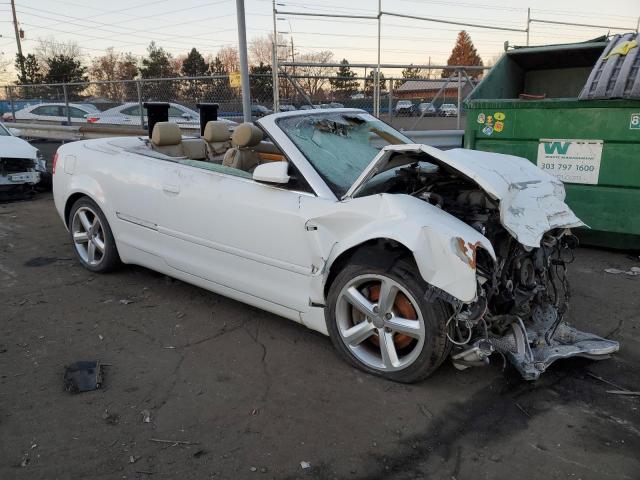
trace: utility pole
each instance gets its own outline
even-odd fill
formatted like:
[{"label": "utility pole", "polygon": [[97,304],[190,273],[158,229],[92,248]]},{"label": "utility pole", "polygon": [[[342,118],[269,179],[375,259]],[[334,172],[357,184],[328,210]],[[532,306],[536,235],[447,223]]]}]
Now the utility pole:
[{"label": "utility pole", "polygon": [[11,0],[12,13],[13,17],[13,22],[18,53],[20,61],[19,60],[20,66],[21,74],[24,79],[24,75],[25,77],[24,64],[22,50],[21,46],[20,33],[18,25],[16,12],[15,7],[15,1]]},{"label": "utility pole", "polygon": [[275,0],[272,0],[273,29],[272,54],[272,77],[273,99],[273,111],[277,113],[279,110],[279,93],[278,70],[278,37],[277,33],[276,10],[276,4]]},{"label": "utility pole", "polygon": [[530,24],[531,26],[530,10],[532,9],[528,8],[527,11],[527,18],[526,37],[526,46],[529,46],[530,36]]},{"label": "utility pole", "polygon": [[242,99],[243,109],[243,116],[244,122],[251,122],[251,109],[250,88],[248,64],[245,18],[244,0],[236,0],[237,14],[237,22],[239,46],[239,53],[241,80]]},{"label": "utility pole", "polygon": [[377,67],[374,76],[374,87],[373,91],[374,103],[373,109],[374,115],[379,118],[380,114],[379,110],[380,104],[380,85],[379,85],[381,57],[381,0],[378,0],[378,14],[377,18],[378,22],[378,33],[377,56]]}]

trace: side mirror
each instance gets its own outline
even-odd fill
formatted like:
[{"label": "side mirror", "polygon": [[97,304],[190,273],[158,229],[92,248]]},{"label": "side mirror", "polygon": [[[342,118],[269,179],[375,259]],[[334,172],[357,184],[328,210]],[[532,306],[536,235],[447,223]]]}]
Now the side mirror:
[{"label": "side mirror", "polygon": [[191,119],[192,117],[192,115],[186,112],[183,112],[181,116],[186,119]]},{"label": "side mirror", "polygon": [[21,136],[22,132],[20,129],[16,128],[8,128],[9,132],[14,136],[18,137]]},{"label": "side mirror", "polygon": [[279,184],[285,184],[289,182],[290,178],[288,174],[288,162],[284,161],[278,161],[274,162],[270,162],[258,165],[254,170],[253,175],[253,180],[261,182]]}]

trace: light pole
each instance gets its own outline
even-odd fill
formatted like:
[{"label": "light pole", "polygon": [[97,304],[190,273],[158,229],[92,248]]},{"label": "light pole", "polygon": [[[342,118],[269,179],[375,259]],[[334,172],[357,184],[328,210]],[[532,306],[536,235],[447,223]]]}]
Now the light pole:
[{"label": "light pole", "polygon": [[238,39],[239,43],[239,53],[241,80],[243,115],[244,122],[251,122],[251,109],[250,88],[247,49],[245,17],[244,0],[236,0],[237,14]]}]

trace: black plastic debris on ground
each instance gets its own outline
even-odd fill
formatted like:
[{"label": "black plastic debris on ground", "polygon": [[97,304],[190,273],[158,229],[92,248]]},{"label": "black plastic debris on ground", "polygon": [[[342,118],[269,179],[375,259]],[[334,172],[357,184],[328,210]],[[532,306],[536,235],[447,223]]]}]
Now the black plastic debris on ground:
[{"label": "black plastic debris on ground", "polygon": [[66,367],[64,375],[64,386],[66,390],[72,393],[77,393],[95,390],[101,387],[102,381],[102,367],[99,361],[77,361]]}]

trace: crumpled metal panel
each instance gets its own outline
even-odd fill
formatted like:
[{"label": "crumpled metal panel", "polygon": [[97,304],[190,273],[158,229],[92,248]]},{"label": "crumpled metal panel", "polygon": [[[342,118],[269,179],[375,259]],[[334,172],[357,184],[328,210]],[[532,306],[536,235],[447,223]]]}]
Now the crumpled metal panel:
[{"label": "crumpled metal panel", "polygon": [[565,202],[565,191],[563,183],[555,177],[543,171],[526,159],[516,156],[465,149],[453,149],[444,151],[425,145],[388,145],[367,168],[347,193],[347,196],[353,195],[375,172],[384,170],[384,163],[389,161],[391,152],[414,151],[423,151],[435,159],[455,169],[477,183],[490,197],[500,201],[500,210],[501,222],[505,229],[524,246],[535,248],[539,246],[543,234],[555,228],[573,228],[585,225],[573,212]]},{"label": "crumpled metal panel", "polygon": [[582,100],[622,98],[627,99],[640,99],[640,35],[636,32],[613,36],[596,63],[583,89],[578,98]]}]

